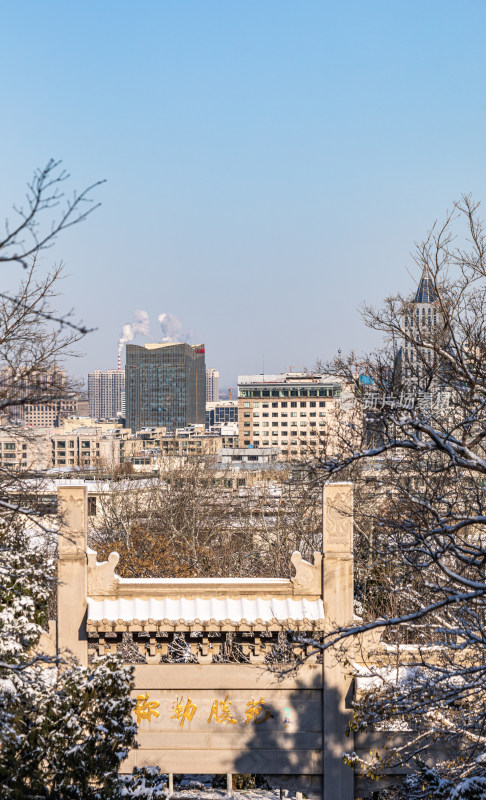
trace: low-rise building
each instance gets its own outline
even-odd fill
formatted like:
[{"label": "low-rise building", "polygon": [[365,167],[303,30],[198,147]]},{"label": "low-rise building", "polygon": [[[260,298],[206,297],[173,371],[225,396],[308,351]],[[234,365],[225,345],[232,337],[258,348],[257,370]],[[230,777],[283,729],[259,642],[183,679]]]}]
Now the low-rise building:
[{"label": "low-rise building", "polygon": [[249,447],[245,448],[237,447],[222,447],[218,454],[218,462],[224,465],[230,466],[249,465],[258,465],[274,463],[278,460],[281,451],[279,447]]},{"label": "low-rise building", "polygon": [[52,446],[52,467],[93,468],[101,468],[112,469],[118,466],[123,459],[123,451],[128,432],[114,430],[110,432],[102,432],[88,426],[68,433],[64,431],[52,433],[50,438]]},{"label": "low-rise building", "polygon": [[29,430],[21,429],[16,426],[0,429],[0,467],[7,470],[20,471],[43,471],[48,469],[52,466],[50,432],[49,430]]}]

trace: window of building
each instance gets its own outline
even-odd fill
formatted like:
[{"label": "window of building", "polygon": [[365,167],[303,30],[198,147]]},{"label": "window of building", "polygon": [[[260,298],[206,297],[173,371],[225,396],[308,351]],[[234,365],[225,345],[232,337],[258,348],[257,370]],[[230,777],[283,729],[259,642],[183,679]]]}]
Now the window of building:
[{"label": "window of building", "polygon": [[324,401],[320,401],[319,403],[319,407],[324,407],[326,406],[326,402]]},{"label": "window of building", "polygon": [[279,404],[276,402],[272,402],[272,408],[278,408]]},{"label": "window of building", "polygon": [[278,412],[272,412],[272,417],[277,417],[279,416]]},{"label": "window of building", "polygon": [[307,417],[307,413],[305,412],[300,412],[300,417]]},{"label": "window of building", "polygon": [[272,422],[272,427],[276,427],[278,426],[278,422],[274,421],[276,422]]},{"label": "window of building", "polygon": [[256,418],[260,417],[260,413],[258,412],[254,412],[253,415],[254,418]]},{"label": "window of building", "polygon": [[245,411],[243,416],[246,418],[250,417],[250,412],[247,411],[246,413]]},{"label": "window of building", "polygon": [[305,401],[301,401],[300,404],[301,407],[305,407],[307,406],[307,402]]},{"label": "window of building", "polygon": [[312,417],[316,417],[316,412],[310,412],[309,416]]},{"label": "window of building", "polygon": [[290,412],[290,416],[293,417],[297,417],[297,412]]},{"label": "window of building", "polygon": [[263,408],[269,408],[269,404],[267,403],[263,403],[262,406],[263,404]]},{"label": "window of building", "polygon": [[262,415],[264,417],[269,417],[269,413],[267,412],[263,412]]},{"label": "window of building", "polygon": [[292,401],[290,405],[294,408],[297,407],[297,402],[293,401]]},{"label": "window of building", "polygon": [[266,421],[262,423],[262,426],[265,427],[269,427],[269,423],[270,422]]},{"label": "window of building", "polygon": [[311,401],[309,404],[310,407],[316,407],[316,403],[315,401]]},{"label": "window of building", "polygon": [[283,421],[282,420],[281,425],[285,427],[288,426],[288,422],[287,421]]},{"label": "window of building", "polygon": [[250,422],[244,422],[244,427],[250,427]]},{"label": "window of building", "polygon": [[15,443],[11,442],[8,442],[4,443],[4,449],[7,450],[15,450],[16,446]]},{"label": "window of building", "polygon": [[289,404],[285,401],[280,404],[282,408],[286,408],[288,405]]}]

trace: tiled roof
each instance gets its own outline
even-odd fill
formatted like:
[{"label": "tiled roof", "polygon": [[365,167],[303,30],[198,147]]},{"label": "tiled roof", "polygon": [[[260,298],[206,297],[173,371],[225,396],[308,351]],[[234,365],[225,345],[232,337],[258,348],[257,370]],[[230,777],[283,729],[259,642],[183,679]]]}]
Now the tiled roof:
[{"label": "tiled roof", "polygon": [[308,621],[313,627],[324,618],[323,600],[296,600],[289,598],[255,599],[241,598],[177,598],[165,597],[148,599],[132,598],[120,598],[113,600],[94,600],[88,597],[88,628],[99,628],[101,623],[113,623],[149,622],[159,627],[166,624],[171,627],[178,623],[207,625],[230,624],[236,627],[243,625],[296,622]]}]

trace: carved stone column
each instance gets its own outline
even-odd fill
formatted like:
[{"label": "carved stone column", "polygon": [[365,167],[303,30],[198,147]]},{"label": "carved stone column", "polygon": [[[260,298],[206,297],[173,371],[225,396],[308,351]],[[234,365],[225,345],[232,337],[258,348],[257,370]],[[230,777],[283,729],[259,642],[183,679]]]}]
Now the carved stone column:
[{"label": "carved stone column", "polygon": [[[325,627],[326,633],[351,624],[353,619],[353,489],[351,483],[332,483],[324,487],[323,506],[323,592]],[[324,773],[323,778],[324,800],[354,800],[354,774],[352,769],[342,762],[343,751],[353,750],[353,741],[344,734],[352,713],[349,700],[352,688],[351,666],[343,664],[346,658],[350,659],[350,639],[324,651],[323,662],[323,695]]]},{"label": "carved stone column", "polygon": [[66,487],[58,487],[59,512],[61,517],[58,541],[58,554],[57,649],[60,654],[70,651],[82,664],[87,665],[88,658],[86,628],[87,596],[87,491],[85,486]]}]

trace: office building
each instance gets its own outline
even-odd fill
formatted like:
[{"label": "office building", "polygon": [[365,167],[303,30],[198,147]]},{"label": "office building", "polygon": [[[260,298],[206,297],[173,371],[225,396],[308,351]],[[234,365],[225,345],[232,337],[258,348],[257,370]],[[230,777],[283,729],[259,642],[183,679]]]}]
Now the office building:
[{"label": "office building", "polygon": [[239,447],[280,447],[283,456],[297,457],[321,450],[325,439],[329,437],[330,417],[333,417],[337,398],[342,394],[342,379],[332,376],[303,373],[284,373],[275,375],[251,375],[238,377],[239,403]]},{"label": "office building", "polygon": [[238,422],[238,401],[223,401],[221,400],[217,402],[206,402],[206,428],[208,429],[215,425]]},{"label": "office building", "polygon": [[190,424],[205,424],[206,373],[205,358],[205,348],[203,344],[191,345],[184,343],[154,343],[141,346],[128,344],[126,350],[125,382],[126,392],[126,426],[137,432],[145,427],[166,427],[169,432],[173,432]]},{"label": "office building", "polygon": [[206,373],[206,402],[209,403],[217,402],[219,399],[219,372],[213,368],[209,368]]},{"label": "office building", "polygon": [[114,419],[118,416],[124,416],[125,371],[113,369],[105,371],[97,370],[93,371],[88,374],[88,386],[89,416],[95,419]]}]

